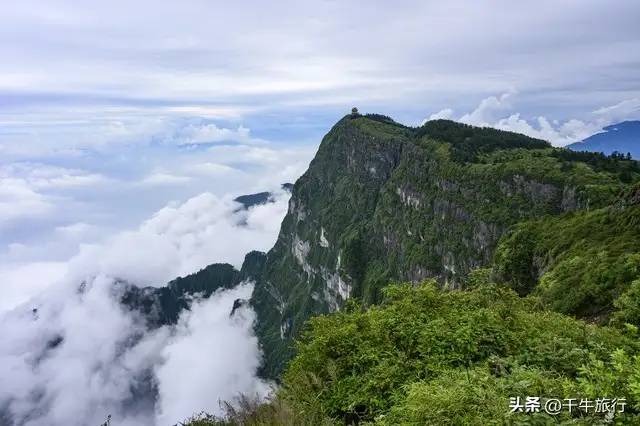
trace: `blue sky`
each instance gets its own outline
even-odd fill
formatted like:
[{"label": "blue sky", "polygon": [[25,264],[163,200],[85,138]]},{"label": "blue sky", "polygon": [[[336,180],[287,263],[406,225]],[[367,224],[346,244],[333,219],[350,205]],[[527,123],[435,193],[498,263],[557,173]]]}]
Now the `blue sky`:
[{"label": "blue sky", "polygon": [[640,117],[640,50],[640,6],[636,0],[539,2],[400,1],[396,2],[326,1],[227,2],[192,0],[178,2],[122,1],[25,0],[4,5],[0,17],[0,226],[0,272],[16,277],[15,292],[28,294],[26,283],[49,281],[62,273],[83,244],[95,244],[114,234],[134,228],[167,205],[179,204],[206,192],[223,197],[278,187],[280,183],[295,180],[305,169],[320,140],[331,125],[355,105],[365,112],[385,113],[406,124],[417,125],[429,118],[441,117],[523,132],[562,145],[584,138],[613,122]]}]

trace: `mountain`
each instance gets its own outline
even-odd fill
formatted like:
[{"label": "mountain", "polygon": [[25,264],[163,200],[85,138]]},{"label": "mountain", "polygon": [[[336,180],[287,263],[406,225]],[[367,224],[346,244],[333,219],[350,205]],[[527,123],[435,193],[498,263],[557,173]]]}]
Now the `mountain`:
[{"label": "mountain", "polygon": [[[328,131],[306,173],[295,183],[277,242],[267,254],[256,255],[251,302],[258,316],[255,328],[264,352],[263,374],[282,383],[274,396],[261,404],[242,399],[240,409],[228,408],[226,420],[204,415],[185,422],[190,425],[252,424],[470,424],[640,424],[640,164],[624,156],[553,148],[546,142],[513,133],[441,120],[431,121],[418,128],[405,127],[382,115],[359,115],[356,109]],[[558,401],[589,401],[589,407],[546,412],[554,398]],[[540,410],[524,411],[527,395],[539,396]],[[624,402],[625,407],[602,409],[603,400]],[[600,399],[601,411],[593,409]]]},{"label": "mountain", "polygon": [[[273,201],[274,193],[266,191],[253,194],[243,195],[236,197],[234,201],[242,204],[244,209],[249,209],[249,208],[257,205],[266,204]],[[285,183],[281,185],[282,189],[286,191],[291,192],[293,184],[289,183]]]},{"label": "mountain", "polygon": [[203,298],[207,298],[218,289],[229,289],[245,281],[255,280],[257,271],[261,270],[264,259],[264,253],[254,251],[246,255],[241,270],[236,270],[232,265],[223,263],[210,265],[193,274],[178,278],[161,287],[140,287],[127,283],[122,282],[118,283],[121,291],[120,300],[125,306],[141,313],[147,321],[147,325],[151,328],[176,324],[182,310],[189,309],[192,297],[197,295]]},{"label": "mountain", "polygon": [[[341,119],[324,138],[308,170],[294,185],[288,211],[275,246],[266,255],[263,270],[258,274],[251,302],[258,315],[256,330],[265,351],[264,375],[276,378],[293,354],[292,340],[300,335],[306,320],[312,316],[339,310],[349,297],[368,305],[381,302],[383,288],[391,282],[418,282],[433,278],[444,288],[460,288],[471,270],[490,266],[501,238],[516,224],[547,217],[571,217],[579,212],[605,208],[613,203],[629,182],[637,180],[640,173],[637,163],[623,158],[553,148],[546,142],[521,135],[488,128],[478,128],[446,120],[431,121],[418,128],[406,127],[385,116],[352,114]],[[532,282],[512,284],[531,290]],[[611,300],[599,308],[609,311]],[[536,278],[543,274],[541,270],[530,274]]]},{"label": "mountain", "polygon": [[[432,278],[443,289],[459,289],[469,284],[469,273],[486,268],[495,279],[512,287],[522,296],[535,295],[547,308],[603,323],[612,317],[640,322],[640,316],[617,299],[632,290],[634,280],[639,277],[640,212],[631,185],[640,178],[639,163],[622,157],[552,148],[547,142],[510,132],[472,126],[445,120],[430,121],[418,128],[404,126],[385,116],[350,114],[339,121],[323,139],[308,169],[290,189],[292,196],[275,245],[268,253],[249,252],[240,271],[227,264],[215,264],[159,288],[126,287],[122,302],[144,313],[152,326],[175,323],[181,310],[188,309],[191,295],[200,294],[206,297],[219,288],[230,288],[247,279],[256,282],[250,302],[257,314],[256,331],[264,353],[263,376],[277,379],[294,353],[293,340],[300,336],[309,317],[341,310],[349,298],[368,307],[382,302],[385,289],[392,282],[418,283]],[[269,201],[271,194],[266,192],[236,198],[245,208]]]},{"label": "mountain", "polygon": [[[209,297],[213,292],[251,280],[255,286],[249,302],[257,314],[255,329],[264,357],[260,374],[282,384],[272,399],[260,404],[241,398],[239,411],[230,408],[229,414],[243,424],[512,424],[515,420],[507,404],[513,395],[556,395],[566,399],[578,395],[599,395],[628,398],[631,407],[640,407],[640,331],[640,164],[624,156],[567,150],[523,135],[444,120],[429,121],[419,128],[406,127],[383,115],[349,114],[336,123],[323,139],[307,171],[293,184],[287,212],[274,247],[268,253],[250,252],[239,271],[229,264],[213,264],[193,274],[170,281],[166,286],[141,288],[120,282],[121,302],[145,316],[150,329],[175,323],[194,295]],[[267,192],[237,198],[244,208],[271,200]],[[203,415],[184,424],[236,424]],[[621,424],[638,424],[640,410],[617,415]],[[551,419],[542,412],[531,419],[545,425]],[[152,382],[134,395],[153,394]],[[555,419],[571,422],[571,414],[562,413]],[[233,309],[248,303],[237,299]]]},{"label": "mountain", "polygon": [[[121,302],[130,309],[136,310],[142,314],[151,328],[175,324],[181,312],[185,309],[189,309],[192,297],[197,295],[207,299],[215,290],[232,288],[244,281],[256,279],[265,257],[264,253],[254,251],[247,254],[240,270],[235,269],[232,265],[224,263],[217,263],[209,265],[199,271],[183,277],[178,277],[167,284],[159,287],[139,287],[130,283],[120,281],[116,283]],[[238,196],[233,200],[242,205],[241,209],[248,209],[255,206],[270,203],[274,201],[272,192],[265,191],[258,193]],[[284,191],[291,192],[293,184],[285,183],[280,186]]]},{"label": "mountain", "polygon": [[598,133],[582,141],[568,145],[567,148],[576,151],[583,151],[602,152],[606,154],[611,154],[614,152],[625,154],[630,153],[634,159],[640,159],[640,121],[626,121],[605,127],[602,133]]},{"label": "mountain", "polygon": [[501,241],[496,252],[493,268],[499,281],[507,283],[522,295],[532,294],[540,298],[544,305],[555,311],[588,319],[593,322],[606,323],[615,306],[614,320],[620,323],[640,324],[640,314],[622,303],[634,290],[634,283],[640,276],[640,186],[636,185],[621,196],[618,201],[606,207],[579,211],[569,215],[544,217],[516,224]]}]

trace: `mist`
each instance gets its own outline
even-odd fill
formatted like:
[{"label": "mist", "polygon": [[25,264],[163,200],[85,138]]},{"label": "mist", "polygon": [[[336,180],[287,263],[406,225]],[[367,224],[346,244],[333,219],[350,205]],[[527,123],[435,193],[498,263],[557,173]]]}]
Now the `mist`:
[{"label": "mist", "polygon": [[244,210],[228,196],[199,195],[179,204],[171,204],[157,212],[136,229],[121,232],[100,244],[84,245],[68,263],[65,276],[24,303],[0,315],[0,423],[12,425],[99,425],[111,414],[113,425],[171,425],[199,412],[220,413],[220,401],[230,401],[240,394],[264,397],[271,387],[255,375],[262,359],[253,328],[255,314],[247,305],[230,315],[235,299],[249,299],[254,284],[246,282],[232,289],[216,292],[207,299],[194,298],[189,311],[183,311],[176,325],[149,329],[139,313],[125,308],[119,301],[124,290],[122,283],[160,286],[176,276],[194,272],[210,263],[224,261],[239,265],[244,254],[253,249],[267,249],[275,242],[280,222],[286,211],[288,193],[278,192],[270,203]]}]

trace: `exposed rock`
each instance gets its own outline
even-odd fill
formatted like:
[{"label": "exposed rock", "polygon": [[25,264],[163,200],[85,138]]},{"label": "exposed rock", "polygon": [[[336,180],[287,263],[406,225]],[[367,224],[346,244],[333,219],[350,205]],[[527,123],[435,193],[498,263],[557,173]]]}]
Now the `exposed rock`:
[{"label": "exposed rock", "polygon": [[501,152],[511,148],[536,150],[536,156],[549,156],[549,161],[561,161],[552,157],[553,149],[543,141],[491,129],[480,129],[445,121],[413,130],[387,119],[359,115],[345,117],[326,135],[308,169],[294,185],[288,211],[273,249],[268,253],[262,276],[257,280],[252,301],[258,315],[257,332],[265,349],[265,374],[272,376],[278,373],[293,350],[289,339],[298,335],[308,316],[338,310],[349,297],[358,297],[364,304],[380,302],[382,288],[391,281],[419,282],[427,278],[436,278],[444,288],[457,288],[471,270],[489,264],[499,240],[509,227],[523,220],[585,208],[590,196],[588,188],[578,190],[568,178],[554,176],[553,180],[527,169],[513,173],[513,168],[505,167],[509,160],[508,154],[496,157],[495,163],[483,156],[494,150]]},{"label": "exposed rock", "polygon": [[319,242],[321,247],[328,248],[329,246],[329,242],[326,237],[324,227],[321,227],[320,239]]}]

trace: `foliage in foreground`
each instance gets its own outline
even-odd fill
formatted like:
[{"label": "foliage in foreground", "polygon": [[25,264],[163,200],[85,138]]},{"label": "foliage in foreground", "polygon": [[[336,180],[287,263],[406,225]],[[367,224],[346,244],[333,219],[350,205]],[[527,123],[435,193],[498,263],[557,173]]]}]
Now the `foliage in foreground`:
[{"label": "foliage in foreground", "polygon": [[282,387],[270,402],[233,412],[227,419],[194,420],[191,425],[218,424],[364,424],[478,424],[546,424],[550,422],[570,422],[574,424],[600,424],[603,415],[572,418],[565,413],[553,418],[545,414],[509,413],[509,398],[532,396],[564,398],[627,398],[626,413],[615,417],[622,425],[640,421],[640,361],[635,327],[628,327],[625,333],[614,329],[593,325],[556,313],[539,310],[535,299],[522,299],[512,290],[488,283],[480,274],[471,281],[482,283],[468,291],[443,292],[431,281],[415,288],[409,285],[392,285],[386,289],[384,303],[365,310],[353,302],[343,312],[312,318],[298,346],[298,353],[285,371]]}]

